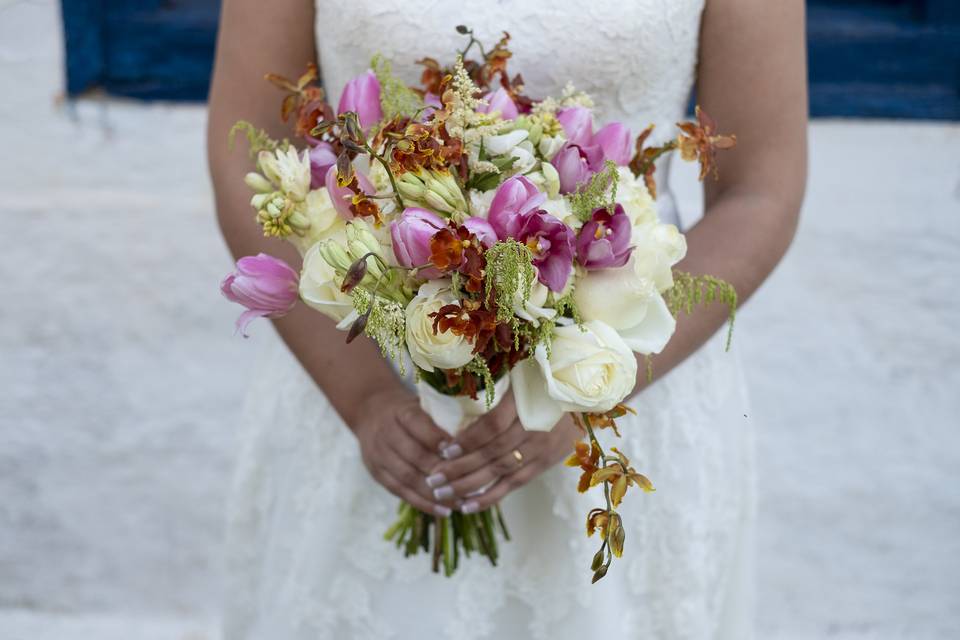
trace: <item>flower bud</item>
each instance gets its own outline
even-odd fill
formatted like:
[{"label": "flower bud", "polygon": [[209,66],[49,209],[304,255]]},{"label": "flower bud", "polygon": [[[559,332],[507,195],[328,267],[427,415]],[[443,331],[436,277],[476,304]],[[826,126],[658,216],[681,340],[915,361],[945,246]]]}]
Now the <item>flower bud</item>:
[{"label": "flower bud", "polygon": [[353,260],[340,244],[334,240],[328,240],[321,245],[319,251],[324,260],[335,270],[339,272],[346,272],[352,264]]},{"label": "flower bud", "polygon": [[621,517],[617,514],[612,514],[610,522],[611,531],[608,537],[608,543],[613,554],[617,557],[622,557],[625,539],[625,530],[622,524]]},{"label": "flower bud", "polygon": [[361,257],[351,264],[345,275],[340,288],[341,292],[347,293],[353,290],[363,279],[367,273],[367,261],[366,257]]},{"label": "flower bud", "polygon": [[541,165],[541,171],[544,178],[544,186],[549,199],[555,198],[559,195],[560,185],[560,179],[559,174],[554,166],[548,162],[543,162]]},{"label": "flower bud", "polygon": [[245,184],[256,192],[261,194],[270,192],[274,190],[274,186],[266,178],[260,174],[255,172],[250,172],[245,175],[244,180]]},{"label": "flower bud", "polygon": [[591,571],[597,571],[602,566],[604,559],[604,553],[602,547],[594,556],[591,565]]},{"label": "flower bud", "polygon": [[251,197],[250,203],[253,208],[258,211],[262,210],[271,199],[272,201],[273,193],[258,193]]},{"label": "flower bud", "polygon": [[363,333],[367,325],[369,319],[370,311],[368,310],[367,312],[357,318],[351,325],[346,338],[346,342],[349,344],[357,337]]}]

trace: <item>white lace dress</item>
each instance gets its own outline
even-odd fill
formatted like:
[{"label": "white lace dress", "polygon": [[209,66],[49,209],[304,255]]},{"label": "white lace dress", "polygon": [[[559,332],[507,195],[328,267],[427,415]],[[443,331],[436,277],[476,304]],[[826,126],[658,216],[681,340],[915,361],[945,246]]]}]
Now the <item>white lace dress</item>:
[{"label": "white lace dress", "polygon": [[[505,499],[503,506],[514,540],[503,545],[501,566],[494,568],[478,557],[465,562],[451,580],[431,573],[425,555],[406,559],[381,536],[394,517],[397,500],[368,477],[354,438],[316,386],[287,351],[277,347],[257,373],[256,388],[271,392],[251,394],[247,412],[249,434],[242,452],[230,514],[225,640],[282,640],[455,638],[459,640],[525,638],[580,639],[611,630],[616,638],[749,640],[752,636],[753,440],[737,357],[715,338],[667,376],[631,401],[639,415],[621,421],[625,450],[657,486],[656,494],[631,494],[621,509],[627,533],[625,554],[598,585],[590,586],[588,566],[598,542],[584,536],[585,513],[603,497],[575,492],[577,471],[559,466]],[[702,0],[474,1],[317,0],[317,45],[324,82],[336,97],[347,79],[365,70],[373,52],[393,58],[395,71],[414,81],[419,73],[412,60],[428,55],[441,59],[463,45],[453,26],[466,23],[489,43],[505,29],[513,35],[511,70],[523,72],[530,96],[557,93],[569,79],[594,96],[601,118],[627,121],[635,133],[653,121],[660,136],[669,137],[684,111],[695,70]],[[676,220],[668,192],[659,199],[662,218]]]}]

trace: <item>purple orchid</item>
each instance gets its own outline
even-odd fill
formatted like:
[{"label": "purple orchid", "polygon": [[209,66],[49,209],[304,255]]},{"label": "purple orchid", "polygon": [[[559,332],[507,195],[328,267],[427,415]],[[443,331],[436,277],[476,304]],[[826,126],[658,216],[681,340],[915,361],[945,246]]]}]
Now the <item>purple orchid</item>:
[{"label": "purple orchid", "polygon": [[577,261],[588,270],[606,269],[624,266],[629,259],[632,248],[630,244],[631,236],[631,223],[621,204],[616,204],[612,215],[607,208],[599,208],[594,211],[590,220],[583,225],[576,240]]}]

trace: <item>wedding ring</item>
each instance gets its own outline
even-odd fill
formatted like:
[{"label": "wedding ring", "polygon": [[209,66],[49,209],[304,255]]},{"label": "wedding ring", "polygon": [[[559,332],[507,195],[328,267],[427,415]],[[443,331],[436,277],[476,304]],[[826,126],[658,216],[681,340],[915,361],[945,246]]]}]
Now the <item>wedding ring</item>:
[{"label": "wedding ring", "polygon": [[523,454],[517,449],[512,450],[512,454],[517,463],[517,466],[523,466]]}]

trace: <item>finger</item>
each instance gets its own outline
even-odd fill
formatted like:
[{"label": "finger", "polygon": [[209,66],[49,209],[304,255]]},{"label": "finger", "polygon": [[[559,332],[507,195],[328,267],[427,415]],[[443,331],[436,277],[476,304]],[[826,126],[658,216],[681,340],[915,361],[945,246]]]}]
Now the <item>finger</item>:
[{"label": "finger", "polygon": [[398,425],[398,428],[388,428],[381,431],[383,440],[382,444],[385,450],[384,455],[389,456],[398,456],[417,469],[422,479],[429,474],[442,461],[436,449],[426,449],[421,442],[412,436],[409,431]]},{"label": "finger", "polygon": [[479,418],[456,436],[454,446],[460,446],[463,452],[469,452],[478,450],[500,434],[510,428],[516,420],[516,409],[513,394],[509,394],[493,409]]},{"label": "finger", "polygon": [[478,450],[467,453],[461,457],[440,462],[432,471],[431,477],[437,484],[452,483],[478,471],[503,457],[519,447],[530,438],[530,433],[525,430],[519,422],[515,420],[510,428],[502,432]]},{"label": "finger", "polygon": [[439,452],[443,446],[451,442],[452,436],[434,423],[427,413],[416,404],[411,403],[402,407],[397,414],[397,420],[403,429],[419,442],[424,449],[433,452]]},{"label": "finger", "polygon": [[513,473],[503,477],[482,495],[464,500],[457,508],[464,514],[476,513],[487,509],[497,504],[512,491],[526,484],[540,473],[542,466],[538,461],[524,466]]},{"label": "finger", "polygon": [[452,512],[450,507],[430,501],[412,490],[401,482],[388,471],[384,469],[380,469],[377,478],[379,483],[396,496],[422,512],[435,515],[439,517],[448,517]]},{"label": "finger", "polygon": [[[433,489],[427,485],[425,477],[420,470],[396,454],[388,453],[380,458],[379,465],[403,486],[428,501],[439,503],[444,500],[435,496]],[[454,496],[448,495],[446,501],[453,505]]]}]

